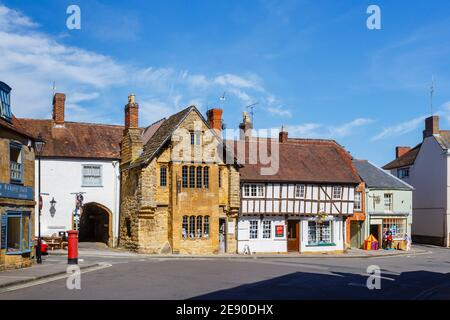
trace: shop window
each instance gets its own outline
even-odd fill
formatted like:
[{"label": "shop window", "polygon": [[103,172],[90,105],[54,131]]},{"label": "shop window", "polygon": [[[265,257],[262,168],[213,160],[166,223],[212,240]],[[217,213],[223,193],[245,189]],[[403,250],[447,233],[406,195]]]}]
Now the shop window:
[{"label": "shop window", "polygon": [[340,186],[334,186],[333,185],[332,194],[333,199],[341,199],[342,197],[342,187]]},{"label": "shop window", "polygon": [[204,188],[208,189],[209,187],[209,167],[204,167],[203,170],[203,184]]},{"label": "shop window", "polygon": [[406,232],[406,219],[404,218],[386,218],[384,219],[383,220],[383,230],[385,235],[389,229],[392,233],[392,237],[396,240],[402,240],[405,238]]},{"label": "shop window", "polygon": [[330,221],[325,221],[320,223],[315,221],[308,221],[308,245],[321,245],[332,244],[332,240],[331,223]]},{"label": "shop window", "polygon": [[101,187],[102,185],[102,166],[100,165],[83,165],[82,172],[83,177],[82,178],[82,185],[85,187]]},{"label": "shop window", "polygon": [[160,186],[162,187],[166,187],[167,185],[167,168],[166,166],[162,166],[160,169]]},{"label": "shop window", "polygon": [[31,251],[31,222],[29,213],[8,213],[6,220],[6,229],[7,237],[6,250],[7,254],[19,254],[26,253]]},{"label": "shop window", "polygon": [[250,239],[257,239],[258,237],[258,221],[256,220],[252,220],[248,223],[250,223],[249,236]]},{"label": "shop window", "polygon": [[22,154],[22,145],[14,143],[10,143],[10,177],[11,183],[22,183],[23,181],[23,175]]},{"label": "shop window", "polygon": [[362,208],[362,192],[355,192],[354,201],[354,210],[361,210]]},{"label": "shop window", "polygon": [[188,188],[188,168],[187,166],[183,166],[182,169],[182,187],[184,188]]},{"label": "shop window", "polygon": [[196,168],[197,175],[196,176],[196,188],[202,188],[202,166],[201,168],[200,166]]},{"label": "shop window", "polygon": [[272,222],[272,221],[265,220],[267,221],[263,221],[263,238],[265,239],[269,239],[271,238]]},{"label": "shop window", "polygon": [[388,193],[384,194],[384,210],[387,211],[392,212],[393,210],[393,194],[389,194]]},{"label": "shop window", "polygon": [[295,198],[304,198],[305,196],[305,185],[295,185]]},{"label": "shop window", "polygon": [[193,166],[192,165],[189,169],[189,187],[191,188],[195,188],[195,167]]}]

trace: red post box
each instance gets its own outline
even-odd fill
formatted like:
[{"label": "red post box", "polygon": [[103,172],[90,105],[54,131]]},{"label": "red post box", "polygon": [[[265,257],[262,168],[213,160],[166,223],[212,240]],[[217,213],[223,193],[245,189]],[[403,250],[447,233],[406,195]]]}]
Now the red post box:
[{"label": "red post box", "polygon": [[78,264],[78,231],[74,230],[69,230],[68,232],[67,230],[68,236],[68,264]]}]

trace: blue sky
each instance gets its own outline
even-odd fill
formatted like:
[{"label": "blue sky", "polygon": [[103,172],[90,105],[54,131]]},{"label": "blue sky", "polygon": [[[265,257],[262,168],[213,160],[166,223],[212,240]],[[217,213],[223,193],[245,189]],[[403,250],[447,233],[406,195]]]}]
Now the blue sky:
[{"label": "blue sky", "polygon": [[[450,128],[450,3],[444,0],[422,1],[327,1],[252,0],[156,1],[62,1],[0,0],[0,79],[13,87],[13,112],[20,117],[48,118],[51,114],[52,82],[56,82],[57,91],[67,93],[67,120],[123,124],[123,107],[130,92],[135,92],[141,107],[140,124],[144,126],[194,103],[204,113],[207,107],[220,106],[225,110],[224,117],[228,128],[237,127],[246,105],[256,101],[255,128],[278,128],[286,125],[291,136],[336,139],[355,156],[383,165],[393,158],[395,145],[415,145],[421,140],[424,118],[430,114],[429,94],[432,75],[435,79],[434,111],[441,115],[441,128]],[[381,7],[382,30],[368,30],[366,26],[367,8],[372,3]],[[67,30],[66,25],[66,8],[75,3],[81,8],[81,30]],[[219,99],[224,91],[227,99],[222,105]]]}]

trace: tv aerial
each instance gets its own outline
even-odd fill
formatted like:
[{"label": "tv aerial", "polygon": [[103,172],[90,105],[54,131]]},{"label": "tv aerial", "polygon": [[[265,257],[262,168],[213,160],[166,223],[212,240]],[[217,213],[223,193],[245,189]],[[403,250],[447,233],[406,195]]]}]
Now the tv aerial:
[{"label": "tv aerial", "polygon": [[245,108],[250,110],[249,115],[250,113],[252,123],[254,123],[254,108],[260,103],[258,102],[251,104],[245,107]]}]

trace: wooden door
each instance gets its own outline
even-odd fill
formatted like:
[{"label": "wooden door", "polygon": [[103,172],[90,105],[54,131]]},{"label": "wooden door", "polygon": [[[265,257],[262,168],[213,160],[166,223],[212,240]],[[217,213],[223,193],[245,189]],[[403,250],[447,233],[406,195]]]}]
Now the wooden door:
[{"label": "wooden door", "polygon": [[299,221],[297,220],[288,220],[288,228],[287,232],[288,242],[287,248],[288,246],[288,251],[299,251],[300,240],[299,227]]}]

